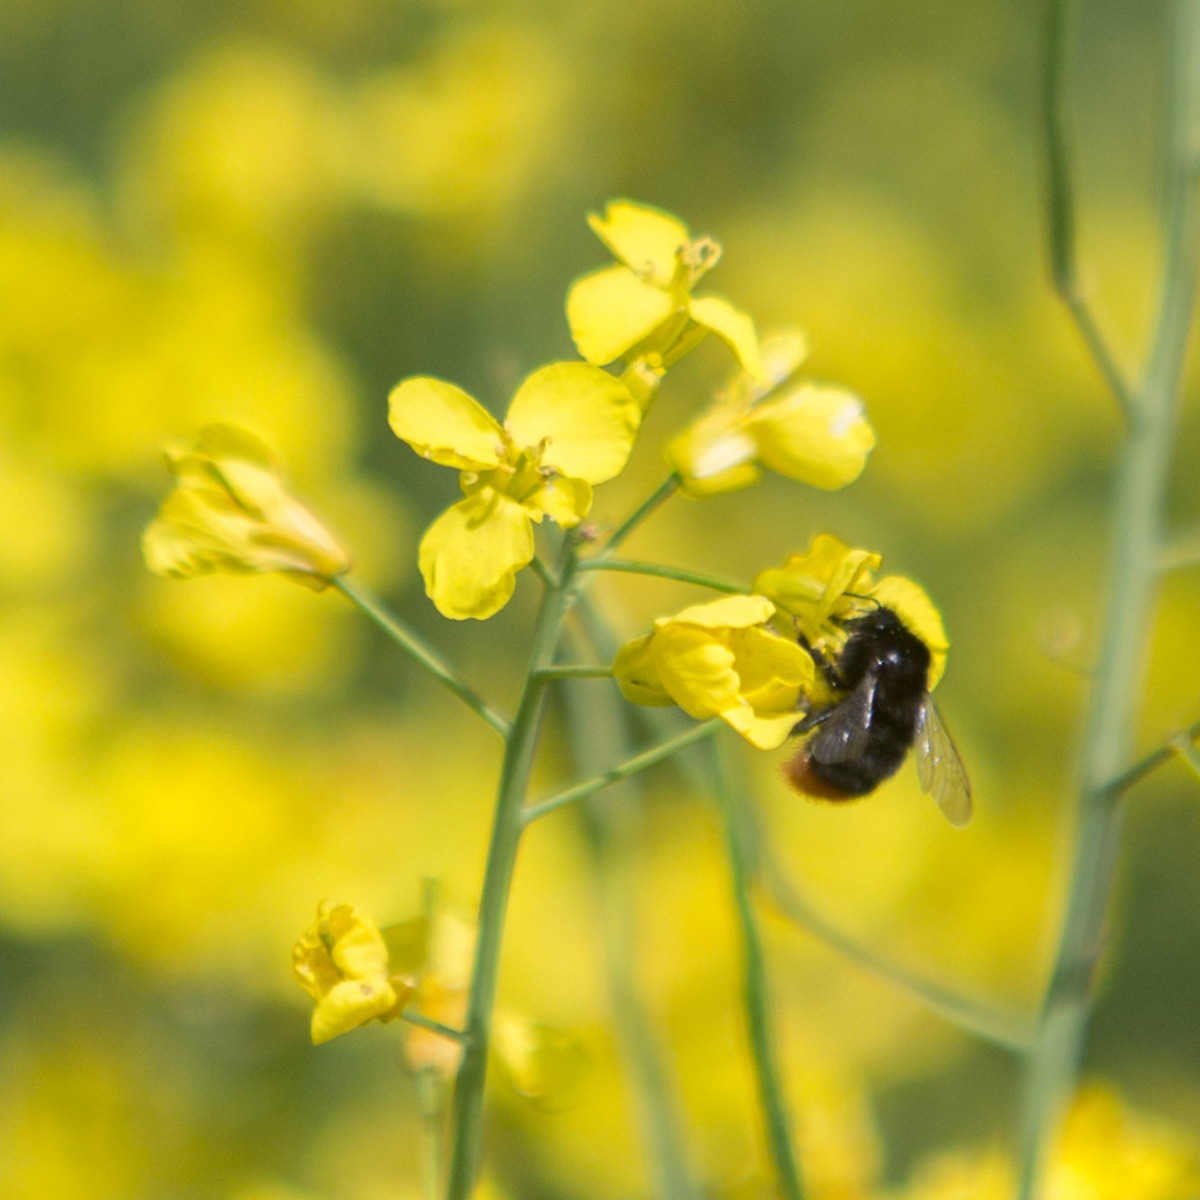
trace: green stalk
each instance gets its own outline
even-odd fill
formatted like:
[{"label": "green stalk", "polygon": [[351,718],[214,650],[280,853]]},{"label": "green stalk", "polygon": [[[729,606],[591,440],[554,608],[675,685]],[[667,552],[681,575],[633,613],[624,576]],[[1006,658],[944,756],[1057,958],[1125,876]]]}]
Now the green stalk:
[{"label": "green stalk", "polygon": [[776,1057],[769,1002],[764,951],[750,892],[753,872],[753,856],[745,839],[735,790],[731,785],[720,740],[712,742],[713,789],[722,813],[732,883],[744,955],[743,989],[746,1021],[760,1102],[764,1117],[769,1152],[783,1197],[787,1200],[803,1200],[804,1191],[792,1139],[792,1125],[786,1103],[779,1066]]},{"label": "green stalk", "polygon": [[1068,35],[1074,0],[1047,0],[1044,69],[1042,84],[1043,126],[1046,154],[1046,192],[1048,215],[1048,254],[1053,282],[1089,353],[1127,421],[1133,419],[1138,403],[1111,353],[1087,299],[1079,275],[1076,250],[1074,193],[1066,115],[1066,90]]},{"label": "green stalk", "polygon": [[589,797],[624,780],[669,757],[673,756],[686,747],[713,735],[721,725],[719,719],[715,718],[689,728],[625,760],[609,770],[574,785],[541,802],[527,806],[523,812],[523,819],[527,825],[558,809]]},{"label": "green stalk", "polygon": [[[641,794],[636,784],[627,781],[601,805],[582,805],[581,814],[598,906],[605,970],[618,1049],[628,1081],[651,1180],[651,1194],[664,1200],[692,1200],[695,1194],[683,1121],[669,1071],[637,979],[636,962],[639,941],[635,907],[634,875],[641,836]],[[629,740],[627,705],[613,689],[604,689],[597,698],[595,690],[567,683],[565,690],[575,768],[584,772],[627,751]],[[594,653],[612,655],[611,636],[587,601],[582,601],[579,615]],[[525,811],[527,821],[550,810],[547,803]],[[659,759],[680,749],[659,746]],[[553,800],[565,803],[566,792]]]},{"label": "green stalk", "polygon": [[494,1003],[507,908],[523,824],[523,810],[544,704],[546,682],[541,672],[552,665],[565,617],[572,603],[573,543],[568,544],[558,586],[546,589],[535,626],[527,677],[507,743],[498,789],[492,832],[482,888],[473,970],[464,1030],[467,1040],[455,1084],[452,1114],[452,1143],[446,1192],[448,1200],[468,1200],[478,1175],[481,1153],[484,1093]]},{"label": "green stalk", "polygon": [[1157,591],[1163,515],[1177,415],[1178,394],[1191,321],[1196,279],[1190,197],[1190,136],[1195,98],[1193,78],[1200,58],[1200,10],[1194,0],[1178,6],[1169,73],[1165,264],[1155,331],[1145,374],[1133,407],[1115,483],[1113,546],[1100,666],[1097,670],[1083,746],[1078,791],[1079,820],[1062,930],[1029,1061],[1023,1109],[1020,1198],[1029,1200],[1039,1194],[1062,1118],[1077,1084],[1091,1004],[1093,972],[1103,947],[1105,921],[1118,858],[1122,817],[1120,782],[1130,760],[1148,636]]},{"label": "green stalk", "polygon": [[510,733],[510,722],[473,691],[444,659],[376,598],[339,575],[331,583],[408,654],[454,693],[504,738]]},{"label": "green stalk", "polygon": [[608,558],[633,533],[635,529],[678,490],[680,483],[679,477],[672,473],[642,503],[611,536],[602,551],[588,561],[594,563]]},{"label": "green stalk", "polygon": [[[783,914],[797,926],[839,952],[852,963],[900,989],[945,1020],[996,1045],[1019,1054],[1027,1052],[1031,1043],[1030,1021],[1021,1019],[1006,1011],[962,994],[936,980],[880,956],[832,922],[816,909],[793,887],[773,861],[766,859],[759,868],[768,893]],[[744,835],[747,841],[752,835],[748,832]]]},{"label": "green stalk", "polygon": [[638,562],[597,557],[593,559],[582,560],[578,566],[581,571],[623,572],[666,579],[695,585],[724,593],[743,594],[750,590],[744,584],[697,572],[652,563]]}]

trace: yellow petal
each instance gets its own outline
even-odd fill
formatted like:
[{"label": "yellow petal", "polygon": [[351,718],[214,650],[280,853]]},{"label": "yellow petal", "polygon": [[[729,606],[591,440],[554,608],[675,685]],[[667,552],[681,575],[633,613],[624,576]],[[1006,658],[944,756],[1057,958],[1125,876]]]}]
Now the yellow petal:
[{"label": "yellow petal", "polygon": [[395,434],[410,445],[417,453],[438,464],[465,470],[485,470],[495,467],[505,456],[502,431],[495,419],[465,391],[449,383],[428,377],[415,377],[402,381],[389,394],[389,424]]},{"label": "yellow petal", "polygon": [[894,610],[908,628],[927,645],[931,653],[928,687],[932,690],[943,675],[949,644],[940,613],[926,592],[916,582],[901,576],[885,576],[868,593],[880,604]]},{"label": "yellow petal", "polygon": [[562,528],[575,528],[590,510],[592,499],[592,489],[590,484],[582,479],[555,476],[550,478],[523,501],[525,507],[535,521],[547,516]]},{"label": "yellow petal", "polygon": [[668,706],[674,703],[664,688],[651,647],[653,635],[644,635],[627,643],[619,650],[612,663],[612,672],[623,695],[632,702],[647,706]]},{"label": "yellow petal", "polygon": [[807,552],[790,555],[782,568],[764,570],[754,580],[753,591],[770,597],[780,608],[803,621],[805,634],[813,640],[821,635],[823,624],[845,603],[844,598],[847,592],[861,593],[868,585],[871,574],[881,563],[880,556],[862,549],[852,549],[834,535],[822,534],[815,537]]},{"label": "yellow petal", "polygon": [[710,495],[747,486],[759,479],[760,473],[753,463],[758,453],[757,441],[742,428],[746,416],[744,406],[734,403],[720,403],[669,443],[667,454],[668,462],[681,480],[684,491],[692,495]]},{"label": "yellow petal", "polygon": [[647,706],[671,706],[674,702],[663,686],[656,661],[651,648],[652,635],[646,635],[635,639],[623,646],[613,660],[612,670],[622,694],[631,702]]},{"label": "yellow petal", "polygon": [[383,1018],[405,1002],[408,997],[399,994],[387,979],[373,980],[348,980],[338,984],[320,1001],[313,1013],[311,1025],[311,1038],[314,1045],[321,1044],[375,1019]]},{"label": "yellow petal", "polygon": [[215,425],[203,429],[192,451],[167,454],[168,464],[178,483],[143,536],[142,545],[147,564],[154,572],[183,578],[220,569],[240,573],[279,572],[318,591],[350,567],[350,555],[307,507],[286,490],[274,457],[264,443],[248,431],[235,426]]},{"label": "yellow petal", "polygon": [[754,323],[748,315],[722,298],[714,295],[692,297],[689,303],[689,314],[693,320],[714,332],[728,344],[741,366],[756,380],[762,380],[764,375]]},{"label": "yellow petal", "polygon": [[805,687],[813,680],[815,669],[811,655],[799,644],[768,629],[756,627],[730,631],[729,644],[734,653],[741,685],[740,691],[756,711],[795,709],[797,689]]},{"label": "yellow petal", "polygon": [[651,648],[663,687],[679,707],[696,719],[711,717],[741,704],[739,679],[735,667],[735,658],[731,649],[710,631],[694,626],[668,624],[654,633]]},{"label": "yellow petal", "polygon": [[843,389],[804,384],[782,395],[765,400],[752,411],[746,422],[746,430],[757,442],[759,459],[763,464],[785,476],[825,489],[841,488],[858,477],[875,442],[874,432],[865,417],[861,400]]},{"label": "yellow petal", "polygon": [[622,470],[628,458],[641,418],[641,408],[620,379],[588,363],[564,362],[544,366],[527,377],[513,398],[505,423],[516,446],[529,449],[544,441],[541,463],[567,476],[598,483],[611,479]]},{"label": "yellow petal", "polygon": [[656,624],[660,629],[675,623],[689,624],[711,629],[745,628],[766,623],[774,615],[775,607],[764,595],[731,595],[717,600],[689,607],[670,617],[657,619]]},{"label": "yellow petal", "polygon": [[676,305],[670,293],[640,279],[627,267],[611,267],[583,276],[572,285],[568,293],[566,307],[571,334],[580,355],[590,363],[601,367],[620,358],[633,347],[646,339],[673,315]]},{"label": "yellow petal", "polygon": [[669,287],[675,274],[679,254],[691,239],[688,229],[679,219],[654,207],[622,199],[611,201],[606,207],[604,217],[588,214],[588,224],[614,256],[639,275],[661,288]]},{"label": "yellow petal", "polygon": [[799,718],[799,713],[770,716],[759,716],[749,706],[727,709],[720,713],[721,718],[747,741],[758,749],[770,750],[778,747],[786,741]]},{"label": "yellow petal", "polygon": [[452,619],[486,619],[502,608],[511,597],[515,584],[515,574],[533,559],[534,545],[530,514],[520,503],[491,488],[485,488],[448,509],[426,531],[419,548],[419,568],[425,580],[427,593],[442,614]]}]

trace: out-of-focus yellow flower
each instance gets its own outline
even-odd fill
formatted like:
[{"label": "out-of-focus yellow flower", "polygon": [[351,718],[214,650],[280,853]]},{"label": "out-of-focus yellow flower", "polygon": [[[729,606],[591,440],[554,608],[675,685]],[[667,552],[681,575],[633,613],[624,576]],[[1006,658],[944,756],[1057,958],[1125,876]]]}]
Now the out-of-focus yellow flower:
[{"label": "out-of-focus yellow flower", "polygon": [[767,338],[762,345],[763,381],[759,382],[748,371],[739,372],[714,406],[668,446],[668,459],[690,495],[708,495],[749,486],[760,478],[759,463],[785,476],[824,489],[838,489],[858,478],[875,443],[874,431],[866,419],[861,399],[846,390],[796,378],[807,351],[804,337],[795,331]]},{"label": "out-of-focus yellow flower", "polygon": [[350,567],[349,554],[311,512],[285,489],[273,454],[261,440],[241,427],[214,424],[203,430],[192,452],[167,454],[168,465],[178,484],[143,535],[142,546],[147,565],[158,574],[187,577],[219,570],[246,573],[278,572],[307,587],[320,591]]},{"label": "out-of-focus yellow flower", "polygon": [[903,576],[887,576],[876,581],[874,573],[882,563],[881,555],[848,546],[832,534],[818,534],[807,551],[789,556],[782,567],[763,571],[754,579],[752,591],[769,598],[779,609],[791,615],[799,631],[817,648],[831,641],[840,641],[843,635],[837,623],[847,619],[877,605],[893,609],[908,629],[926,644],[932,654],[928,684],[932,690],[943,674],[949,645],[939,611],[921,586]]},{"label": "out-of-focus yellow flower", "polygon": [[460,482],[466,498],[443,513],[427,530],[419,547],[419,564],[429,597],[446,617],[486,619],[501,609],[513,594],[516,574],[534,558],[533,524],[547,517],[563,528],[576,527],[591,509],[592,485],[609,480],[624,469],[641,419],[641,408],[621,381],[593,365],[565,362],[540,368],[525,379],[512,401],[503,426],[467,393],[449,383],[426,377],[409,378],[392,390],[389,400],[389,422],[393,431],[425,459],[461,470]]},{"label": "out-of-focus yellow flower", "polygon": [[412,995],[415,985],[410,978],[389,972],[389,951],[374,921],[355,906],[326,900],[319,905],[316,924],[301,937],[293,951],[293,974],[317,1002],[310,1027],[313,1044],[321,1044],[375,1019],[385,1023],[398,1017]]},{"label": "out-of-focus yellow flower", "polygon": [[616,656],[612,670],[625,697],[643,705],[677,705],[695,719],[719,716],[751,744],[764,749],[776,748],[787,738],[796,722],[799,696],[811,687],[815,672],[811,657],[801,646],[769,627],[777,607],[765,597],[736,595],[688,608],[674,616],[657,619],[654,633],[630,641]]},{"label": "out-of-focus yellow flower", "polygon": [[[392,968],[413,984],[409,1010],[452,1029],[464,1028],[476,934],[475,926],[445,908],[437,907],[419,918],[384,928],[382,934]],[[495,1015],[491,1048],[516,1092],[539,1105],[561,1103],[579,1077],[584,1062],[577,1040],[565,1032],[499,1009]],[[446,1079],[454,1075],[461,1058],[461,1045],[457,1040],[416,1024],[405,1024],[405,1056],[411,1069]]]},{"label": "out-of-focus yellow flower", "polygon": [[[1177,1127],[1130,1111],[1112,1090],[1092,1086],[1081,1093],[1069,1116],[1049,1172],[1046,1188],[1047,1200],[1191,1200],[1200,1193],[1200,1142]],[[1012,1195],[1013,1173],[1010,1166],[994,1153],[973,1160],[965,1155],[940,1156],[922,1170],[907,1188],[894,1195],[893,1200],[996,1200]]]},{"label": "out-of-focus yellow flower", "polygon": [[622,199],[609,202],[603,217],[589,213],[588,223],[621,264],[599,269],[576,280],[567,296],[567,316],[579,354],[593,364],[604,365],[619,359],[645,358],[667,366],[705,333],[713,332],[726,342],[743,368],[757,379],[763,371],[752,318],[719,296],[691,294],[696,283],[719,260],[720,246],[707,236],[693,239],[687,227],[678,218],[649,206]]}]

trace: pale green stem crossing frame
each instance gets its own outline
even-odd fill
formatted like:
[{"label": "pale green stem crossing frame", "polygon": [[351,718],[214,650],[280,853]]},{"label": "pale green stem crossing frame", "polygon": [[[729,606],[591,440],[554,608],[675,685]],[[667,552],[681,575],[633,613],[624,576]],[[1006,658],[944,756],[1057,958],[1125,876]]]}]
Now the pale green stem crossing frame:
[{"label": "pale green stem crossing frame", "polygon": [[798,1157],[794,1145],[792,1122],[786,1099],[773,1026],[762,936],[752,897],[754,859],[752,849],[745,836],[738,792],[731,782],[728,762],[719,738],[711,743],[712,788],[720,808],[743,956],[743,1000],[755,1080],[763,1115],[768,1149],[780,1193],[785,1200],[803,1200],[805,1194]]},{"label": "pale green stem crossing frame", "polygon": [[1087,315],[1076,277],[1073,214],[1064,114],[1065,42],[1070,11],[1068,0],[1049,0],[1046,74],[1044,100],[1049,183],[1050,255],[1055,283],[1126,418],[1126,434],[1115,477],[1112,551],[1102,646],[1083,743],[1077,793],[1078,819],[1064,916],[1053,965],[1029,1053],[1023,1103],[1019,1188],[1019,1200],[1033,1200],[1042,1192],[1053,1147],[1078,1081],[1091,1006],[1094,969],[1103,948],[1104,928],[1119,854],[1123,785],[1128,774],[1147,643],[1159,581],[1163,536],[1163,508],[1169,477],[1182,373],[1192,319],[1196,280],[1193,187],[1200,77],[1200,3],[1196,0],[1174,0],[1167,73],[1166,168],[1164,203],[1164,262],[1156,320],[1145,371],[1136,389],[1131,391],[1116,371],[1104,341]]}]

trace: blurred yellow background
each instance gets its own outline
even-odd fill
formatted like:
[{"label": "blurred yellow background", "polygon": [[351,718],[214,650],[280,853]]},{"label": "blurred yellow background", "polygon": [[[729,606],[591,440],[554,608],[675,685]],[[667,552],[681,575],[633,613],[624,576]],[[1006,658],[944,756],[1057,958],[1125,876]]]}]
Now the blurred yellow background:
[{"label": "blurred yellow background", "polygon": [[[310,1048],[307,999],[288,975],[289,950],[323,896],[355,901],[383,923],[413,915],[428,875],[462,912],[477,902],[499,741],[332,594],[314,595],[274,578],[162,581],[142,568],[137,537],[169,486],[158,448],[212,420],[241,420],[279,448],[297,489],[352,546],[358,571],[492,699],[512,706],[537,586],[528,572],[507,610],[487,623],[443,621],[424,597],[414,558],[420,531],[456,492],[451,473],[421,462],[386,430],[387,388],[417,372],[453,380],[501,413],[516,381],[540,362],[574,356],[561,306],[570,280],[608,259],[583,217],[620,194],[663,206],[725,246],[713,285],[767,327],[798,322],[810,334],[812,372],[862,394],[880,442],[860,483],[829,495],[774,477],[746,493],[670,504],[637,535],[629,555],[747,579],[829,529],[922,582],[941,605],[954,649],[939,698],[974,777],[978,818],[966,833],[946,827],[907,771],[868,802],[842,809],[803,804],[782,785],[780,753],[745,760],[776,856],[812,903],[882,953],[1030,1013],[1042,983],[1062,887],[1058,864],[1104,564],[1107,481],[1119,430],[1114,408],[1045,283],[1038,153],[1036,6],[1021,0],[694,3],[227,0],[5,0],[0,13],[0,1195],[15,1200],[380,1200],[421,1195],[418,1104],[393,1025]],[[847,1200],[900,1187],[931,1155],[1011,1145],[1018,1072],[1007,1054],[958,1032],[774,915],[766,920],[786,1075],[816,1196]],[[522,851],[501,984],[502,1003],[572,1033],[590,1063],[566,1107],[533,1108],[495,1082],[488,1186],[519,1199],[647,1196],[651,1183],[603,977],[594,880],[576,813],[539,823]],[[771,1195],[738,1005],[738,951],[714,807],[668,768],[649,775],[633,841],[638,979],[680,1097],[694,1173],[709,1196]],[[1135,793],[1088,1071],[1181,1130],[1200,1130],[1199,785],[1175,764]],[[1077,49],[1084,260],[1125,364],[1139,361],[1154,283],[1160,4],[1091,2]],[[1200,574],[1168,581],[1145,695],[1144,748],[1200,716]],[[714,343],[669,378],[623,477],[599,491],[595,518],[617,521],[664,477],[663,445],[724,378],[728,358]],[[684,586],[615,575],[596,586],[622,636],[698,597]],[[1173,511],[1182,521],[1200,501],[1195,409],[1182,427]],[[552,724],[542,786],[562,775]]]}]

